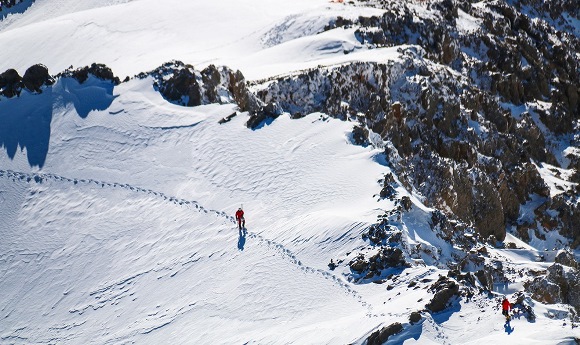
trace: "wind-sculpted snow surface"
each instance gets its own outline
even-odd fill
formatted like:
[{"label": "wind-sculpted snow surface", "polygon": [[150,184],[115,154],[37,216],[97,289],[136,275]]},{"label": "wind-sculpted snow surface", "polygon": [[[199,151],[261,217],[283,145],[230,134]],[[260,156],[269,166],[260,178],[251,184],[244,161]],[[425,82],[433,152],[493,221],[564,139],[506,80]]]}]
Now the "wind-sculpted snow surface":
[{"label": "wind-sculpted snow surface", "polygon": [[[169,0],[162,8],[153,0],[88,1],[44,0],[0,20],[0,45],[14,47],[12,52],[1,51],[0,102],[0,160],[0,343],[23,343],[336,344],[412,343],[423,344],[571,344],[578,341],[578,169],[578,53],[577,16],[568,0],[461,3],[446,1],[413,2],[375,1],[340,3],[323,0],[188,2]],[[517,306],[511,322],[504,323],[498,307],[503,293]],[[237,230],[232,216],[241,205],[245,210],[247,230]]]}]

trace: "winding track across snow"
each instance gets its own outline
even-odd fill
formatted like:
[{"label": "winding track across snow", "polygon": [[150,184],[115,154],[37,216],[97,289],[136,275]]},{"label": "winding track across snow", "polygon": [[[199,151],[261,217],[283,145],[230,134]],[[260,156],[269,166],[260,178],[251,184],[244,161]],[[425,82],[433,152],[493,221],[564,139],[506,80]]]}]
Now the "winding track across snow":
[{"label": "winding track across snow", "polygon": [[[229,215],[225,212],[206,208],[201,205],[196,201],[183,199],[152,190],[128,184],[113,182],[99,181],[92,179],[69,178],[50,173],[27,173],[0,169],[0,178],[25,181],[28,183],[35,183],[40,184],[45,180],[68,183],[89,185],[93,184],[102,188],[120,188],[138,193],[145,193],[173,203],[173,204],[187,207],[192,206],[201,212],[214,214],[219,217],[223,217],[235,224],[235,218]],[[342,279],[331,273],[324,270],[311,267],[304,265],[292,251],[287,248],[282,244],[253,232],[248,232],[248,236],[273,249],[295,265],[301,270],[307,273],[319,275],[344,289],[346,293],[352,295],[360,304],[368,309],[367,317],[373,316],[371,305],[363,300],[363,297],[346,282]],[[122,282],[114,285],[122,285],[126,282]],[[98,293],[103,291],[97,291],[93,293]],[[107,291],[110,287],[105,288]]]}]

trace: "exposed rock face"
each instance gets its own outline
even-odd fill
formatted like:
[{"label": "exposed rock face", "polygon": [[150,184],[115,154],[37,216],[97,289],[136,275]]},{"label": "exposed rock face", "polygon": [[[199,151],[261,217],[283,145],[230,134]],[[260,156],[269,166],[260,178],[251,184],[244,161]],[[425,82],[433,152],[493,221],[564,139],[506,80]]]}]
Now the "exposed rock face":
[{"label": "exposed rock face", "polygon": [[111,81],[115,85],[121,84],[119,78],[115,76],[112,70],[108,66],[101,64],[94,63],[90,65],[92,66],[87,66],[72,70],[72,68],[68,69],[62,73],[56,76],[59,77],[61,76],[66,77],[71,77],[75,79],[82,84],[88,79],[89,75],[92,75],[98,79]]},{"label": "exposed rock face", "polygon": [[[536,318],[536,316],[533,310],[533,308],[525,301],[528,299],[525,294],[521,292],[516,292],[513,297],[514,303],[514,308],[516,308],[520,310],[529,322],[534,322]],[[498,300],[498,304],[501,303]]]},{"label": "exposed rock face", "polygon": [[557,263],[548,268],[548,272],[547,276],[537,277],[525,287],[532,293],[532,297],[537,300],[542,302],[551,304],[556,303],[566,303],[571,305],[576,309],[577,313],[580,312],[580,274],[577,269],[567,268]]},{"label": "exposed rock face", "polygon": [[[251,102],[252,106],[251,109],[256,109],[250,117],[246,124],[248,128],[254,129],[269,119],[275,119],[283,113],[282,109],[275,103],[270,102],[264,106],[260,104],[259,100],[252,100]],[[298,118],[303,115],[299,114],[294,117]]]},{"label": "exposed rock face", "polygon": [[426,306],[428,310],[434,313],[439,312],[444,310],[448,307],[452,297],[459,294],[459,285],[455,281],[443,276],[441,276],[438,281],[431,286],[429,290],[435,293],[434,297],[432,299]]},{"label": "exposed rock face", "polygon": [[[505,237],[507,227],[516,226],[524,240],[530,240],[530,234],[556,230],[571,239],[573,246],[580,246],[578,221],[577,200],[564,194],[552,197],[536,166],[539,161],[559,166],[553,140],[562,134],[577,134],[580,129],[579,92],[580,88],[579,59],[580,39],[574,35],[570,22],[553,20],[565,12],[577,20],[578,14],[567,0],[553,0],[549,6],[539,1],[497,2],[476,6],[469,2],[431,1],[424,5],[427,16],[405,3],[368,0],[364,4],[386,9],[384,16],[361,17],[357,20],[335,19],[325,29],[358,26],[356,37],[367,47],[413,44],[418,45],[400,49],[400,61],[384,63],[355,63],[328,68],[319,68],[265,81],[258,87],[258,96],[263,103],[275,103],[294,116],[319,111],[334,117],[358,122],[353,131],[354,143],[369,145],[371,135],[378,135],[396,150],[385,150],[390,163],[402,184],[421,193],[429,205],[443,211],[450,219],[473,225],[482,238],[492,237],[501,242]],[[519,219],[521,206],[538,195],[546,199],[547,207],[541,211],[545,219],[557,210],[560,220],[526,225]],[[471,16],[480,29],[468,31],[458,26],[459,10]],[[544,16],[546,21],[532,20],[520,3],[526,3]],[[385,186],[380,197],[389,197],[392,190]],[[573,159],[570,167],[580,166],[579,159]]]},{"label": "exposed rock face", "polygon": [[409,320],[411,324],[415,324],[419,322],[422,318],[422,317],[421,313],[417,312],[412,312],[409,317]]},{"label": "exposed rock face", "polygon": [[194,73],[188,69],[181,69],[170,78],[162,85],[159,88],[160,93],[169,101],[181,103],[186,106],[197,106],[202,104],[202,91]]},{"label": "exposed rock face", "polygon": [[567,266],[576,269],[580,268],[578,263],[575,259],[574,255],[570,252],[563,250],[559,252],[555,258],[555,262],[564,266]]},{"label": "exposed rock face", "polygon": [[44,87],[53,85],[55,82],[55,78],[66,77],[73,78],[82,84],[88,79],[89,75],[91,75],[102,80],[110,80],[114,85],[118,85],[120,81],[118,77],[115,77],[111,69],[104,65],[94,63],[90,66],[80,68],[73,70],[72,67],[53,77],[49,74],[47,67],[41,64],[37,64],[32,66],[27,69],[22,78],[15,69],[9,69],[0,75],[0,95],[10,98],[21,94],[22,88],[34,93],[41,93]]},{"label": "exposed rock face", "polygon": [[381,345],[387,341],[390,336],[400,333],[403,329],[403,326],[397,322],[374,332],[367,338],[367,345]]},{"label": "exposed rock face", "polygon": [[493,289],[493,277],[491,273],[489,271],[485,270],[478,270],[475,274],[479,281],[488,291],[492,291]]},{"label": "exposed rock face", "polygon": [[23,86],[22,78],[15,69],[9,69],[0,75],[0,94],[6,97],[10,98],[15,96],[19,96]]},{"label": "exposed rock face", "polygon": [[241,111],[248,111],[253,114],[263,109],[261,105],[247,88],[245,79],[240,71],[233,71],[226,67],[218,67],[211,65],[201,71],[196,70],[190,65],[186,65],[179,61],[175,61],[166,64],[149,73],[140,76],[152,75],[156,80],[155,86],[168,101],[185,106],[195,106],[213,103],[237,103]]},{"label": "exposed rock face", "polygon": [[50,75],[46,66],[39,64],[34,65],[27,69],[22,79],[24,86],[29,90],[33,92],[40,93],[42,92],[42,87],[45,86],[53,85],[55,81]]},{"label": "exposed rock face", "polygon": [[388,268],[401,267],[406,267],[409,265],[406,261],[402,249],[387,246],[379,249],[378,252],[367,259],[362,255],[351,261],[350,266],[351,270],[361,275],[365,279],[369,279],[375,277],[379,277],[382,275],[382,271]]}]

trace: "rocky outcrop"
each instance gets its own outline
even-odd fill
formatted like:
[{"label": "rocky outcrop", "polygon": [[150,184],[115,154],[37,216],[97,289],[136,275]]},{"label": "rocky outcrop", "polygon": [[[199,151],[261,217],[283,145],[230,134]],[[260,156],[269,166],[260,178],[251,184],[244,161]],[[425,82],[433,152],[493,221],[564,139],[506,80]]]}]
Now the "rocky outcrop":
[{"label": "rocky outcrop", "polygon": [[154,86],[167,100],[173,103],[185,106],[198,106],[203,104],[220,103],[234,103],[238,104],[240,111],[247,111],[254,115],[260,111],[268,112],[248,89],[243,74],[239,71],[234,71],[226,67],[218,67],[211,65],[200,71],[179,61],[175,61],[166,64],[149,73],[138,75],[143,78],[149,75],[154,77],[156,81]]},{"label": "rocky outcrop", "polygon": [[358,275],[363,279],[370,279],[376,277],[381,277],[384,270],[388,268],[403,267],[408,267],[409,265],[405,259],[403,251],[399,248],[387,246],[379,248],[378,252],[368,258],[360,254],[358,257],[351,261],[349,265],[352,271]]},{"label": "rocky outcrop", "polygon": [[403,325],[397,322],[392,324],[374,332],[367,338],[366,345],[381,345],[385,343],[392,335],[395,335],[403,331]]},{"label": "rocky outcrop", "polygon": [[38,93],[42,93],[42,86],[48,86],[53,85],[55,81],[50,75],[47,67],[38,63],[37,65],[34,65],[27,69],[22,79],[22,82],[27,89],[33,92]]},{"label": "rocky outcrop", "polygon": [[[534,322],[536,318],[535,311],[534,313],[532,306],[528,302],[529,298],[522,292],[517,292],[512,296],[513,304],[513,308],[515,309],[517,308],[519,312],[523,314],[526,319],[530,322]],[[502,302],[498,301],[498,305]]]},{"label": "rocky outcrop", "polygon": [[422,316],[420,312],[412,312],[409,317],[409,320],[410,324],[415,324],[422,320],[423,317]]},{"label": "rocky outcrop", "polygon": [[24,88],[33,93],[42,93],[43,87],[53,85],[55,81],[50,75],[46,66],[39,64],[31,66],[26,71],[23,77],[14,69],[10,69],[0,74],[0,95],[9,98],[19,96]]},{"label": "rocky outcrop", "polygon": [[434,313],[442,311],[449,307],[453,297],[459,295],[459,285],[453,280],[448,278],[441,275],[437,282],[434,283],[429,289],[429,291],[434,292],[434,296],[431,300],[426,306],[426,307],[430,312]]},{"label": "rocky outcrop", "polygon": [[19,74],[15,69],[9,69],[1,74],[0,75],[0,94],[8,98],[10,98],[21,95],[20,94],[23,86],[22,82],[22,78]]},{"label": "rocky outcrop", "polygon": [[562,251],[559,251],[555,258],[555,263],[556,263],[576,269],[580,269],[580,264],[576,260],[574,256],[571,252],[564,250],[560,250]]},{"label": "rocky outcrop", "polygon": [[557,303],[565,303],[569,304],[575,308],[577,313],[580,313],[580,272],[576,269],[565,267],[558,263],[554,264],[547,269],[547,275],[538,277],[525,285],[527,291],[531,293],[533,298],[544,303],[552,304]]},{"label": "rocky outcrop", "polygon": [[[574,134],[580,129],[579,104],[580,77],[577,72],[580,67],[579,57],[572,52],[580,50],[580,39],[564,30],[566,23],[556,23],[550,15],[547,22],[534,20],[516,4],[497,2],[476,6],[469,2],[433,1],[426,3],[421,11],[404,3],[368,0],[364,4],[385,9],[384,15],[347,20],[339,17],[324,29],[329,30],[339,27],[358,27],[354,35],[368,48],[408,44],[417,45],[399,49],[399,60],[386,63],[355,63],[328,68],[318,68],[259,82],[257,95],[263,103],[274,103],[294,116],[320,111],[337,118],[356,122],[352,134],[353,142],[361,145],[376,144],[377,134],[384,140],[388,161],[402,185],[423,195],[428,205],[444,212],[449,219],[472,225],[482,238],[492,237],[503,242],[507,227],[514,226],[523,229],[523,221],[519,219],[521,206],[536,196],[544,197],[550,206],[546,214],[558,212],[563,220],[539,223],[538,231],[557,231],[570,239],[574,247],[579,246],[576,205],[573,199],[562,196],[552,197],[535,164],[539,162],[560,165],[554,148],[559,134]],[[553,0],[556,10],[537,1],[529,0],[530,7],[547,10],[539,13],[562,13],[571,9],[567,1]],[[472,17],[479,30],[466,30],[457,25],[460,10]],[[385,185],[379,196],[389,198],[395,194],[393,186]],[[530,240],[526,230],[521,230],[523,240]],[[566,12],[574,18],[578,12]],[[440,234],[445,238],[453,238],[448,234]]]},{"label": "rocky outcrop", "polygon": [[67,77],[76,79],[81,85],[88,80],[89,76],[91,75],[101,80],[109,81],[115,85],[120,84],[120,79],[114,75],[113,71],[107,66],[103,64],[94,63],[90,65],[92,66],[87,66],[75,69],[71,67],[63,72],[58,74],[57,77]]},{"label": "rocky outcrop", "polygon": [[0,0],[0,12],[4,9],[10,8],[24,1],[25,0]]}]

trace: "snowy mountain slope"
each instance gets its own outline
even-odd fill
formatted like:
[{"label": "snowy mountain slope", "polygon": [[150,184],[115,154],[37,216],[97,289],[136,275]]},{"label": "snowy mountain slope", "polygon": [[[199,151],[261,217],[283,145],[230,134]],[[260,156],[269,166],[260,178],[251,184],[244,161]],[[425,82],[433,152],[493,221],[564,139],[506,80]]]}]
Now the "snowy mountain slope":
[{"label": "snowy mountain slope", "polygon": [[[41,187],[32,187],[22,212],[34,218],[19,221],[17,240],[2,251],[14,264],[5,272],[14,280],[5,287],[3,342],[64,343],[123,343],[132,341],[158,343],[168,339],[187,339],[184,343],[238,342],[253,339],[259,342],[273,342],[277,332],[267,335],[260,331],[264,327],[275,329],[282,320],[285,327],[296,330],[293,336],[287,331],[289,339],[295,339],[297,334],[313,339],[308,326],[312,318],[341,316],[359,323],[361,332],[367,327],[360,322],[365,319],[366,308],[344,287],[333,279],[297,265],[276,247],[258,244],[249,236],[246,251],[239,251],[236,234],[229,219],[222,216],[175,204],[147,193],[132,191],[128,188],[113,188],[107,193],[107,185],[96,192],[91,184],[47,180]],[[323,337],[341,339],[348,334],[336,334],[336,322]],[[283,301],[261,297],[275,292],[284,297]],[[225,321],[230,332],[201,331],[218,329]],[[51,242],[38,242],[38,237],[45,237],[48,232]],[[63,208],[65,212],[54,211],[51,207]],[[321,337],[322,327],[315,332]],[[174,333],[183,332],[186,338]],[[135,224],[135,215],[141,220]]]},{"label": "snowy mountain slope", "polygon": [[[425,196],[409,185],[393,170],[391,144],[376,135],[374,145],[358,146],[353,122],[343,122],[318,112],[293,120],[287,114],[265,121],[252,131],[245,126],[250,114],[237,112],[236,104],[214,104],[188,108],[171,104],[158,93],[150,75],[117,85],[91,76],[83,84],[65,74],[37,94],[24,89],[19,97],[0,99],[0,141],[7,154],[0,153],[0,301],[0,344],[44,343],[321,344],[374,343],[373,334],[399,321],[403,331],[388,338],[388,343],[446,344],[494,342],[516,344],[573,344],[580,338],[568,305],[538,302],[526,294],[524,304],[533,307],[535,322],[523,311],[505,326],[498,310],[498,293],[515,298],[525,283],[551,272],[558,252],[544,249],[561,248],[566,239],[554,233],[524,242],[508,232],[502,248],[479,241],[469,227],[459,236],[474,242],[470,250],[444,238],[445,221]],[[425,55],[421,49],[404,45],[388,48],[361,42],[358,27],[325,27],[339,16],[356,22],[360,16],[381,16],[382,9],[338,5],[320,1],[276,2],[179,3],[170,1],[164,11],[150,11],[159,4],[151,1],[69,4],[38,0],[21,15],[8,16],[0,33],[0,45],[9,44],[16,52],[0,51],[3,63],[22,71],[40,59],[53,71],[97,61],[105,62],[123,76],[147,71],[170,59],[182,59],[199,67],[221,62],[240,69],[251,80],[266,78],[266,84],[303,74],[319,75],[341,68],[348,80],[352,62],[362,62],[362,68],[391,64],[400,75],[396,85],[404,90],[420,78],[404,69],[416,62],[422,72],[447,71],[447,67],[415,60]],[[377,276],[372,269],[356,272],[356,264],[380,265],[397,257],[379,255],[385,244],[370,241],[370,229],[386,229],[388,248],[402,249],[403,263],[381,269]],[[572,169],[558,170],[542,163],[536,167],[549,182],[550,192],[557,194],[576,185],[569,180]],[[441,286],[459,287],[442,311],[428,311]],[[249,232],[241,233],[236,230],[231,214],[243,203]],[[520,208],[520,219],[532,218],[543,200],[539,195]],[[461,29],[468,33],[481,24],[468,15],[462,15]],[[392,173],[396,198],[381,197]],[[437,19],[437,9],[425,10],[421,4],[410,4],[426,17]],[[314,94],[315,83],[298,85],[299,92]],[[411,324],[410,313],[419,311],[421,316]],[[230,121],[220,125],[218,121],[234,114]],[[486,292],[485,280],[496,293]]]},{"label": "snowy mountain slope", "polygon": [[[389,201],[378,202],[372,197],[380,187],[375,181],[388,169],[376,161],[377,151],[350,144],[348,124],[315,113],[297,121],[284,117],[256,131],[246,129],[241,114],[222,126],[217,121],[233,111],[231,105],[184,108],[167,103],[151,87],[152,79],[130,81],[113,89],[115,97],[108,108],[82,117],[72,104],[61,103],[64,81],[54,84],[50,145],[42,172],[29,172],[24,152],[18,152],[13,160],[3,158],[1,176],[3,230],[2,253],[3,326],[0,335],[3,343],[161,343],[170,340],[175,343],[347,343],[365,340],[363,336],[383,323],[405,322],[410,312],[422,306],[415,301],[429,298],[424,289],[412,290],[406,286],[413,281],[436,279],[440,271],[418,267],[407,269],[391,291],[378,284],[354,285],[347,281],[343,267],[335,273],[325,267],[330,260],[364,245],[359,235],[383,209],[392,208]],[[454,313],[425,318],[421,326],[410,326],[398,339],[423,343],[453,343],[465,337],[465,327],[496,330],[499,341],[506,336],[492,301],[478,297],[488,321],[471,322],[482,314],[474,303],[461,302]],[[241,202],[247,211],[249,234],[239,235],[230,216]],[[522,329],[514,343],[528,344],[535,336],[528,321],[523,319],[512,322],[516,330]],[[559,332],[553,343],[573,336],[570,329],[539,315],[537,321]],[[419,231],[421,220],[410,214],[406,222],[410,232]],[[86,88],[95,88],[96,80]]]},{"label": "snowy mountain slope", "polygon": [[[235,342],[253,340],[259,343],[279,341],[276,327],[283,327],[290,341],[305,337],[306,342],[317,343],[317,339],[334,342],[345,342],[369,328],[364,321],[368,310],[343,280],[317,268],[305,267],[290,250],[269,239],[268,234],[287,233],[297,242],[316,241],[316,236],[327,236],[334,242],[335,233],[314,232],[305,235],[292,230],[297,217],[310,216],[334,231],[368,218],[363,204],[348,215],[342,212],[356,188],[368,189],[369,178],[360,179],[362,184],[347,185],[362,171],[377,175],[381,167],[369,160],[369,153],[349,144],[344,132],[349,125],[335,120],[329,123],[314,115],[299,122],[281,123],[256,133],[243,129],[238,120],[221,127],[216,120],[232,111],[231,105],[186,111],[167,103],[150,88],[151,80],[132,82],[117,89],[122,93],[106,111],[92,113],[84,119],[70,106],[55,109],[51,126],[51,146],[40,185],[3,170],[3,189],[21,188],[16,194],[27,196],[20,204],[17,197],[6,197],[8,207],[19,207],[19,211],[2,208],[8,238],[1,251],[4,255],[7,298],[2,301],[6,328],[2,332],[3,341],[60,342],[127,342],[170,322],[169,334],[181,329],[215,329],[227,318],[232,333],[189,334],[186,343]],[[241,201],[246,205],[249,229],[260,231],[241,238],[234,229],[230,214],[197,209],[195,199],[231,214]],[[314,161],[326,155],[336,163],[327,165],[329,179],[316,173]],[[334,322],[311,333],[306,326],[316,320],[333,317]],[[353,319],[360,330],[344,333],[342,324],[334,319],[342,313],[350,329]],[[3,161],[3,168],[24,170],[27,161]],[[146,342],[157,343],[168,337],[163,329]],[[41,318],[20,331],[21,320]],[[362,194],[363,202],[375,204],[370,195]],[[323,220],[340,215],[334,226]],[[43,318],[62,320],[57,324],[41,322]],[[220,131],[228,140],[213,140]],[[311,145],[308,140],[312,136],[323,139]],[[282,151],[288,155],[285,160],[275,159]],[[178,292],[183,290],[181,298],[169,304]],[[285,175],[274,167],[284,163]],[[271,135],[287,137],[282,141],[274,141]],[[124,322],[100,323],[122,317]],[[280,148],[277,143],[286,144],[292,151]],[[262,326],[273,331],[263,336]],[[47,244],[41,239],[48,234],[51,238]],[[312,247],[310,256],[321,255]],[[315,216],[321,210],[331,215]],[[307,261],[325,264],[318,258]],[[43,315],[34,315],[36,310],[43,310]],[[317,229],[315,221],[307,225]],[[20,258],[35,257],[32,262]],[[133,306],[124,304],[141,300]]]},{"label": "snowy mountain slope", "polygon": [[117,4],[130,2],[132,0],[109,0],[105,2],[101,1],[69,1],[65,0],[55,1],[50,1],[20,0],[19,3],[9,8],[4,8],[1,13],[6,17],[0,24],[1,30],[7,30],[35,23],[39,21],[50,19],[69,14]]},{"label": "snowy mountain slope", "polygon": [[[36,2],[23,14],[8,16],[0,32],[0,46],[18,48],[2,50],[0,57],[0,69],[9,67],[23,70],[36,63],[42,63],[52,71],[60,72],[71,65],[78,67],[97,62],[107,63],[119,76],[131,76],[154,68],[167,61],[175,59],[202,66],[211,63],[239,68],[258,66],[247,56],[262,50],[290,40],[322,31],[327,22],[336,16],[353,17],[376,14],[383,12],[375,9],[353,9],[321,0],[313,1],[237,1],[219,2],[191,1],[184,3],[180,1],[164,2],[162,11],[152,10],[158,8],[158,2],[150,0],[114,1],[104,6],[101,1],[61,1],[57,3],[45,0]],[[268,64],[278,64],[273,60],[269,60]]]}]

